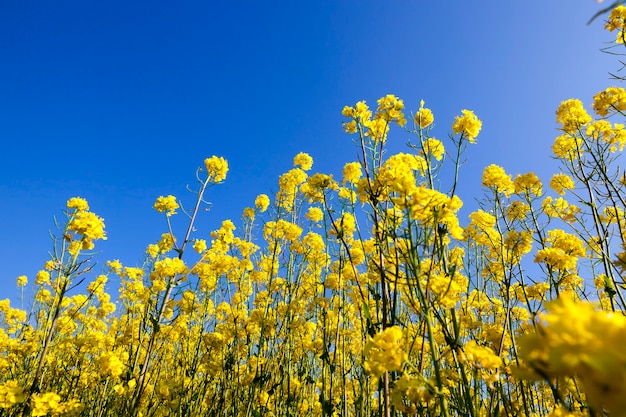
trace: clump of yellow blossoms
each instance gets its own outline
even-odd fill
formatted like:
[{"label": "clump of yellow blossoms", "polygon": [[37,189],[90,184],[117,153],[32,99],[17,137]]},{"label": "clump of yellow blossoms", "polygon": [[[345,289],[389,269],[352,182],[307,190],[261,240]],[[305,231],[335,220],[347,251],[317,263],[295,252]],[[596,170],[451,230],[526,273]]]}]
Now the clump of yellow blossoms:
[{"label": "clump of yellow blossoms", "polygon": [[528,367],[535,372],[535,378],[554,378],[577,377],[582,382],[585,395],[591,406],[596,410],[608,409],[611,416],[626,416],[626,352],[623,348],[626,343],[626,316],[620,313],[615,313],[597,310],[593,303],[578,301],[571,293],[566,292],[557,299],[546,304],[546,312],[539,315],[537,332],[524,335],[519,340],[520,356]]},{"label": "clump of yellow blossoms", "polygon": [[592,121],[591,117],[584,108],[581,101],[577,99],[569,99],[561,103],[556,112],[557,118],[557,122],[562,125],[562,130],[567,133],[574,134],[583,126]]},{"label": "clump of yellow blossoms", "polygon": [[478,369],[482,372],[482,377],[491,384],[498,380],[499,376],[499,368],[501,368],[503,364],[502,360],[490,347],[477,344],[475,340],[470,340],[464,345],[461,358],[472,366]]},{"label": "clump of yellow blossoms", "polygon": [[390,94],[377,100],[378,105],[377,110],[373,116],[371,111],[364,101],[357,102],[354,107],[345,106],[342,111],[342,115],[353,120],[344,123],[344,130],[351,134],[357,133],[359,127],[364,128],[364,135],[371,138],[376,143],[385,143],[389,131],[390,123],[394,122],[400,126],[404,126],[407,123],[403,112],[404,104],[402,100]]},{"label": "clump of yellow blossoms", "polygon": [[261,194],[256,197],[255,202],[256,209],[260,212],[264,212],[268,209],[270,202],[270,201],[269,197],[265,194]]},{"label": "clump of yellow blossoms", "polygon": [[365,359],[364,368],[367,372],[377,377],[381,376],[384,372],[400,370],[404,361],[406,358],[406,354],[403,349],[403,332],[401,328],[397,326],[392,326],[378,333],[366,343],[364,351]]},{"label": "clump of yellow blossoms", "polygon": [[345,164],[342,172],[343,176],[342,185],[346,185],[347,182],[353,183],[357,183],[360,178],[361,178],[362,174],[362,168],[360,162],[351,162]]},{"label": "clump of yellow blossoms", "polygon": [[225,180],[228,170],[228,162],[222,157],[213,156],[204,160],[205,167],[207,171],[209,180],[215,183],[219,183]]},{"label": "clump of yellow blossoms", "polygon": [[539,250],[536,255],[535,262],[539,262],[547,264],[556,269],[561,270],[575,270],[579,257],[586,257],[586,251],[584,243],[576,236],[558,229],[548,231],[547,243],[552,245]]},{"label": "clump of yellow blossoms", "polygon": [[298,153],[294,158],[294,159],[293,163],[295,167],[300,167],[302,170],[307,171],[311,169],[313,164],[313,160],[311,156],[306,153]]},{"label": "clump of yellow blossoms", "polygon": [[25,400],[27,396],[23,388],[18,381],[10,380],[0,384],[0,407],[5,409],[10,408],[17,404],[21,403]]},{"label": "clump of yellow blossoms", "polygon": [[573,180],[569,175],[562,173],[556,173],[551,179],[550,183],[550,187],[557,193],[561,195],[565,195],[565,190],[573,189],[575,185]]},{"label": "clump of yellow blossoms", "polygon": [[471,110],[464,109],[461,116],[457,116],[452,126],[454,134],[458,134],[460,133],[470,141],[470,143],[475,143],[475,139],[478,135],[480,131],[482,126],[482,122],[478,118]]},{"label": "clump of yellow blossoms", "polygon": [[482,185],[486,187],[490,188],[499,193],[503,193],[508,197],[515,191],[515,187],[510,175],[506,173],[504,169],[498,165],[492,164],[484,169],[482,177]]},{"label": "clump of yellow blossoms", "polygon": [[432,111],[428,108],[424,108],[424,104],[425,104],[424,100],[421,100],[420,105],[419,111],[415,115],[414,120],[416,125],[417,125],[421,128],[425,128],[431,125],[434,120],[434,116]]},{"label": "clump of yellow blossoms", "polygon": [[155,202],[153,208],[160,213],[164,213],[165,212],[167,216],[170,216],[176,214],[176,210],[179,206],[176,200],[176,196],[170,195],[165,197],[160,195]]},{"label": "clump of yellow blossoms", "polygon": [[616,42],[623,44],[625,39],[626,19],[626,6],[620,4],[612,10],[607,21],[604,28],[611,32],[618,30],[618,33],[616,38]]},{"label": "clump of yellow blossoms", "polygon": [[67,232],[66,237],[72,238],[71,234],[76,234],[81,236],[78,240],[74,240],[70,246],[70,252],[75,254],[79,248],[79,245],[83,249],[93,249],[94,246],[93,241],[101,239],[106,240],[104,220],[88,210],[89,206],[85,200],[81,198],[76,197],[68,200],[67,205],[68,209],[72,209],[71,217],[66,227]]}]

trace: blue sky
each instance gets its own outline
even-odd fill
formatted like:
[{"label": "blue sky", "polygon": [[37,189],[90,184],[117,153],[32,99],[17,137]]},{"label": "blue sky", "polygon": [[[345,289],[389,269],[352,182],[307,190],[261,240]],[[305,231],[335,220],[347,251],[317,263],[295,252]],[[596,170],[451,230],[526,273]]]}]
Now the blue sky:
[{"label": "blue sky", "polygon": [[[591,0],[549,0],[499,1],[340,0],[256,2],[168,1],[157,0],[89,2],[8,0],[0,2],[0,136],[3,149],[0,153],[0,298],[16,297],[15,278],[25,273],[31,280],[48,258],[55,215],[60,220],[66,200],[74,196],[86,197],[93,211],[105,219],[109,240],[98,244],[103,259],[119,259],[128,266],[137,266],[147,245],[166,231],[164,218],[151,208],[156,196],[174,194],[190,205],[194,196],[186,191],[203,159],[216,154],[229,160],[230,172],[226,183],[210,190],[206,198],[214,204],[199,224],[198,237],[205,237],[225,218],[238,219],[244,206],[251,205],[256,194],[275,192],[278,175],[291,167],[294,154],[307,151],[315,160],[314,171],[338,174],[345,162],[356,160],[356,148],[341,128],[341,107],[363,99],[371,104],[389,92],[403,98],[408,110],[417,109],[422,98],[435,114],[435,136],[445,138],[455,115],[465,108],[474,110],[484,123],[482,131],[463,168],[459,193],[469,206],[480,193],[481,169],[494,162],[512,173],[535,171],[546,180],[557,170],[549,151],[557,130],[553,112],[561,101],[576,96],[589,106],[594,93],[614,83],[607,73],[619,69],[618,61],[599,50],[614,37],[602,29],[602,18],[587,26],[588,19],[602,6]],[[390,139],[391,151],[403,151],[408,135],[398,130]]]}]

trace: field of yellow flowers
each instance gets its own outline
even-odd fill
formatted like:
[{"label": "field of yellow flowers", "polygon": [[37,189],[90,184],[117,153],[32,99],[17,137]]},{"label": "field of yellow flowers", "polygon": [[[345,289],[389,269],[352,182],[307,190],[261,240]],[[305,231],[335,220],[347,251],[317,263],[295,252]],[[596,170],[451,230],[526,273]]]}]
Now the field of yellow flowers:
[{"label": "field of yellow flowers", "polygon": [[[66,219],[55,238],[53,254],[30,284],[25,276],[18,277],[17,286],[33,285],[36,292],[26,312],[0,300],[0,416],[409,416],[626,416],[626,305],[624,279],[626,272],[626,174],[617,162],[626,141],[625,125],[607,119],[626,115],[626,90],[612,86],[594,96],[592,116],[576,98],[562,102],[555,114],[561,131],[551,147],[561,169],[545,184],[533,173],[510,175],[497,165],[486,166],[481,180],[485,193],[464,227],[456,214],[462,206],[456,186],[465,148],[475,146],[482,124],[475,113],[465,109],[453,122],[446,143],[432,136],[434,116],[423,100],[418,110],[407,114],[402,100],[390,94],[371,107],[362,101],[343,109],[344,127],[359,149],[359,160],[345,164],[342,178],[312,172],[313,159],[304,152],[295,156],[293,169],[280,176],[276,195],[259,195],[237,222],[226,220],[208,236],[195,236],[194,225],[208,189],[226,180],[229,164],[222,157],[208,157],[197,173],[196,199],[185,230],[173,230],[170,220],[182,210],[175,196],[160,196],[153,205],[168,225],[159,241],[148,246],[142,267],[129,267],[115,260],[107,262],[108,274],[94,275],[88,259],[98,240],[106,239],[104,222],[81,197],[67,200]],[[406,153],[387,155],[385,146],[392,130],[400,127],[414,134]],[[617,43],[625,43],[626,7],[614,8],[605,28],[618,33]],[[107,281],[112,274],[120,278],[119,295],[107,293]]]}]

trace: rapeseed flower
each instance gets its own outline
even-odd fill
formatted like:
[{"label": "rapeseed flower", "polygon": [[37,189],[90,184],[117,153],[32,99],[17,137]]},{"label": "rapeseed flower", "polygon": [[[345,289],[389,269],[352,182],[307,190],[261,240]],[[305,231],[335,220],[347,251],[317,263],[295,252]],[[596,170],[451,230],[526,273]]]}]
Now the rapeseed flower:
[{"label": "rapeseed flower", "polygon": [[74,209],[78,211],[85,211],[89,210],[89,206],[87,201],[85,199],[78,197],[73,197],[68,200],[66,206],[70,209]]},{"label": "rapeseed flower", "polygon": [[529,368],[548,378],[561,377],[577,377],[582,383],[582,387],[588,402],[596,410],[607,409],[611,415],[622,416],[626,415],[626,374],[622,371],[626,365],[626,356],[623,347],[626,342],[626,317],[620,313],[598,311],[592,303],[578,301],[571,292],[565,292],[557,299],[547,303],[546,312],[539,315],[537,332],[519,337],[520,355]]},{"label": "rapeseed flower", "polygon": [[106,237],[104,229],[105,227],[103,219],[91,212],[85,211],[77,211],[72,217],[67,226],[67,231],[75,232],[83,236],[84,239],[89,241],[101,239],[106,241]]},{"label": "rapeseed flower", "polygon": [[262,213],[266,211],[269,207],[270,201],[269,197],[265,194],[261,194],[256,197],[255,201],[255,205],[257,210]]},{"label": "rapeseed flower", "polygon": [[425,128],[432,124],[434,120],[434,116],[432,111],[428,108],[424,108],[425,101],[421,99],[420,103],[420,107],[414,118],[415,124],[421,128]]},{"label": "rapeseed flower", "polygon": [[17,404],[24,402],[27,398],[27,394],[23,388],[18,381],[14,380],[9,380],[0,384],[0,408],[7,409],[12,407]]},{"label": "rapeseed flower", "polygon": [[361,178],[362,174],[362,168],[360,162],[351,162],[345,164],[342,172],[343,176],[342,185],[344,185],[349,182],[352,183],[357,183],[360,178]]},{"label": "rapeseed flower", "polygon": [[550,183],[550,187],[557,193],[561,195],[565,195],[565,190],[573,189],[575,185],[573,180],[569,175],[562,173],[556,173],[551,179]]},{"label": "rapeseed flower", "polygon": [[608,88],[596,94],[593,98],[593,109],[598,116],[605,117],[614,112],[621,112],[626,110],[626,91],[621,87],[608,87]]},{"label": "rapeseed flower", "polygon": [[380,377],[384,373],[388,371],[395,371],[400,370],[406,357],[406,354],[403,349],[403,332],[399,326],[392,326],[378,333],[366,343],[364,351],[365,359],[364,367],[366,372],[376,377]]},{"label": "rapeseed flower", "polygon": [[213,156],[204,160],[205,167],[207,171],[208,176],[208,180],[214,183],[218,183],[223,182],[226,178],[227,173],[229,169],[227,161],[221,157]]},{"label": "rapeseed flower", "polygon": [[454,134],[460,134],[468,139],[470,143],[476,143],[475,139],[478,135],[480,131],[482,126],[482,122],[478,118],[472,111],[464,109],[461,116],[456,116],[452,127]]},{"label": "rapeseed flower", "polygon": [[510,175],[506,173],[504,169],[498,165],[492,164],[484,169],[482,177],[482,185],[492,189],[496,192],[501,193],[508,197],[515,191],[515,187]]},{"label": "rapeseed flower", "polygon": [[585,110],[581,101],[577,99],[570,99],[565,101],[561,102],[556,112],[557,118],[557,123],[562,124],[562,130],[566,133],[575,134],[585,125],[592,121],[591,117]]},{"label": "rapeseed flower", "polygon": [[153,207],[160,213],[164,213],[165,212],[167,216],[170,216],[176,214],[176,209],[178,209],[179,205],[176,200],[176,197],[172,195],[165,196],[159,196],[155,202]]},{"label": "rapeseed flower", "polygon": [[16,281],[18,287],[23,287],[27,285],[28,283],[28,281],[27,276],[23,275],[22,275],[18,277]]},{"label": "rapeseed flower", "polygon": [[294,167],[300,167],[302,170],[307,171],[311,169],[313,164],[313,160],[311,156],[306,153],[300,153],[295,156],[293,161]]}]

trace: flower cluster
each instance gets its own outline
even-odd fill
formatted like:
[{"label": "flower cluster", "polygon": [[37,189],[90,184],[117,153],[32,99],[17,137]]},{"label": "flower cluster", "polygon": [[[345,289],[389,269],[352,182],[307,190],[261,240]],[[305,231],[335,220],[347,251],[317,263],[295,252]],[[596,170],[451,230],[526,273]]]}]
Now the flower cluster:
[{"label": "flower cluster", "polygon": [[626,319],[624,315],[597,310],[592,304],[578,301],[568,292],[557,299],[548,303],[545,313],[540,315],[538,322],[539,331],[525,335],[519,339],[522,360],[536,374],[536,378],[547,376],[552,378],[577,377],[582,382],[586,396],[591,406],[598,410],[607,409],[612,410],[611,415],[623,415],[626,408],[626,375],[623,370],[626,365],[626,356],[622,348],[626,340]]},{"label": "flower cluster", "polygon": [[399,327],[393,326],[382,331],[369,340],[365,346],[364,352],[365,358],[364,367],[367,373],[377,376],[381,376],[384,372],[400,370],[404,361],[406,356],[403,350],[403,332]]},{"label": "flower cluster", "polygon": [[471,143],[475,143],[475,139],[478,135],[482,127],[482,123],[474,113],[470,110],[464,109],[461,116],[457,116],[454,123],[452,127],[454,134],[461,134],[468,139]]}]

